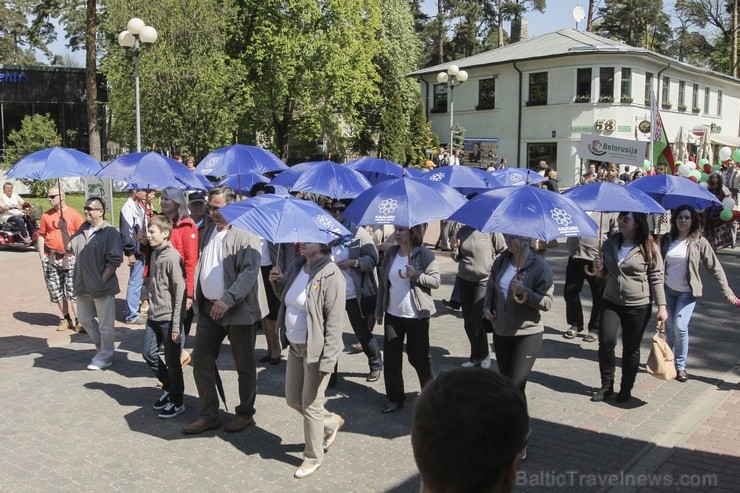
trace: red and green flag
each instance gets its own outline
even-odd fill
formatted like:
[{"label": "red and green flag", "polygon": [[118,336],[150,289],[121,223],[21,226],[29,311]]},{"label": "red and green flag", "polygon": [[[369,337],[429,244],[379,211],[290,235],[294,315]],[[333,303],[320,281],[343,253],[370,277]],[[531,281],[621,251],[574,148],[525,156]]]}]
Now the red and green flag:
[{"label": "red and green flag", "polygon": [[663,163],[667,164],[671,174],[675,175],[676,173],[674,156],[666,134],[657,104],[657,99],[653,93],[651,108],[651,117],[652,143],[653,153],[652,160],[653,166]]}]

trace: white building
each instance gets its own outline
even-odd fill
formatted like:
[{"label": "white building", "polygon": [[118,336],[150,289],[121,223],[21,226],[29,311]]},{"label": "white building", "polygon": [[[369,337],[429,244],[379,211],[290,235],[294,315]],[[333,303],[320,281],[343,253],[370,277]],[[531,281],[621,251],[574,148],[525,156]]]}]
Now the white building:
[{"label": "white building", "polygon": [[654,88],[660,103],[660,110],[669,141],[675,141],[682,127],[684,138],[693,143],[691,129],[702,126],[712,129],[712,144],[740,147],[740,79],[706,69],[695,67],[642,48],[637,48],[587,32],[570,29],[557,31],[445,64],[430,67],[411,73],[419,80],[433,130],[445,145],[450,139],[450,119],[447,85],[437,83],[437,74],[454,64],[468,72],[470,78],[454,90],[454,121],[465,129],[466,148],[462,157],[472,157],[473,142],[508,160],[510,166],[533,167],[541,158],[558,170],[561,186],[570,186],[576,183],[582,164],[577,152],[581,134],[599,134],[616,138],[648,140],[650,134],[637,130],[641,121],[650,119],[650,87]]}]

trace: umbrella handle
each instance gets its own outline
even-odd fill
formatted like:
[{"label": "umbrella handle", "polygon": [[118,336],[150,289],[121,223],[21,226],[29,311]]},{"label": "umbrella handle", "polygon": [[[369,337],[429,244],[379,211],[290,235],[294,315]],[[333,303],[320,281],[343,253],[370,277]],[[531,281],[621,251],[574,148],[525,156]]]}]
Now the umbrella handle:
[{"label": "umbrella handle", "polygon": [[[520,304],[523,304],[527,302],[528,298],[528,293],[524,293],[518,296],[516,293],[513,293],[513,297],[516,302]],[[520,280],[521,280],[522,276],[520,272],[518,270],[515,277]]]},{"label": "umbrella handle", "polygon": [[[602,240],[603,218],[603,213],[601,213],[600,218],[600,222],[598,234],[599,234],[599,246],[598,244],[599,255],[601,255]],[[592,277],[596,276],[596,271],[591,269],[590,270],[588,266],[584,266],[584,271],[587,276]]]}]

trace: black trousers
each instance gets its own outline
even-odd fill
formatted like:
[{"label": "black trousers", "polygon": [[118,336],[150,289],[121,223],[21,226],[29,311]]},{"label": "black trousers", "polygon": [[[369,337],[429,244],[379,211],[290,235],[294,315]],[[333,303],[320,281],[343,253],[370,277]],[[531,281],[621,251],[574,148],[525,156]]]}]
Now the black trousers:
[{"label": "black trousers", "polygon": [[640,344],[647,325],[652,315],[652,304],[647,304],[636,306],[621,306],[605,300],[602,305],[601,324],[601,329],[599,333],[599,347],[598,354],[602,388],[613,388],[615,376],[615,348],[619,335],[620,326],[622,330],[622,376],[620,390],[630,391],[633,387],[637,375],[640,358]]},{"label": "black trousers", "polygon": [[350,324],[362,347],[364,353],[367,357],[370,370],[381,370],[383,366],[379,344],[370,330],[370,323],[374,323],[374,318],[372,315],[365,317],[362,316],[359,299],[355,298],[346,300],[346,310]]},{"label": "black trousers", "polygon": [[459,291],[459,300],[461,305],[464,321],[464,328],[470,344],[470,361],[480,361],[489,356],[489,351],[487,333],[482,323],[483,317],[483,304],[487,282],[487,277],[479,281],[468,281],[456,276],[456,285]]},{"label": "black trousers", "polygon": [[412,318],[402,318],[386,313],[384,321],[385,338],[384,343],[385,365],[384,378],[388,400],[395,403],[402,403],[405,399],[404,382],[403,378],[402,365],[404,342],[407,336],[406,347],[409,362],[416,371],[422,389],[433,377],[429,338],[429,318],[418,319]]},{"label": "black trousers", "polygon": [[494,332],[493,338],[496,360],[501,374],[510,378],[516,387],[519,388],[526,399],[525,389],[528,377],[541,350],[543,338],[543,332],[531,335],[513,336],[499,336]]},{"label": "black trousers", "polygon": [[569,257],[566,268],[565,281],[563,294],[566,304],[566,320],[569,325],[575,325],[580,328],[584,327],[584,319],[582,306],[580,298],[580,293],[583,287],[584,281],[587,281],[590,287],[593,305],[588,325],[589,332],[599,332],[600,318],[602,300],[605,284],[604,278],[586,275],[584,268],[593,269],[593,261],[589,260]]}]

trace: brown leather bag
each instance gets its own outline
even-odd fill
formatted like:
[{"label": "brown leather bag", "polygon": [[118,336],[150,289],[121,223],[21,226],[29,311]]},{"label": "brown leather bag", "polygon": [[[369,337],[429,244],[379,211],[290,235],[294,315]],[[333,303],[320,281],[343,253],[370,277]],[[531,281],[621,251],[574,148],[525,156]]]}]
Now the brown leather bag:
[{"label": "brown leather bag", "polygon": [[653,337],[650,353],[646,365],[647,372],[657,378],[663,380],[671,380],[676,378],[677,374],[674,359],[674,355],[665,338],[665,333],[664,324],[659,322],[656,328],[656,333]]}]

